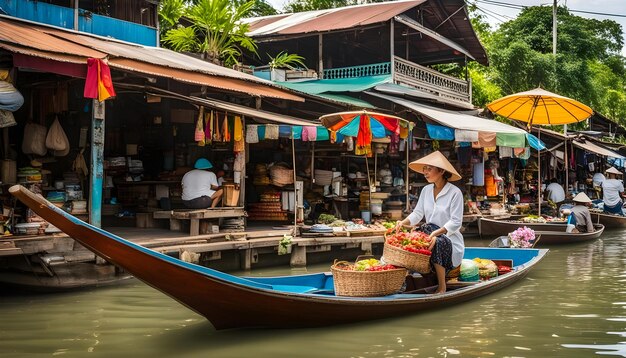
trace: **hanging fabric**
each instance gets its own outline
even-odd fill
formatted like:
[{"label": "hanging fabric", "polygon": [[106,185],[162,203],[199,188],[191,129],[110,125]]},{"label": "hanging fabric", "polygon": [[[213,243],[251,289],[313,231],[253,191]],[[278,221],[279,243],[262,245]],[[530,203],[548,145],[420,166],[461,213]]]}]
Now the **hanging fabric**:
[{"label": "hanging fabric", "polygon": [[242,141],[243,139],[243,129],[242,118],[238,115],[234,117],[234,123],[233,128],[234,126],[233,135],[233,139],[236,141]]},{"label": "hanging fabric", "polygon": [[217,142],[221,142],[222,140],[220,128],[219,114],[217,111],[215,114],[213,132],[213,141]]},{"label": "hanging fabric", "polygon": [[203,123],[204,112],[204,108],[202,105],[199,110],[199,114],[197,120],[195,132],[194,136],[194,140],[197,142],[204,140],[205,134]]},{"label": "hanging fabric", "polygon": [[302,133],[303,127],[301,126],[292,126],[292,133],[293,139],[301,139],[302,137]]},{"label": "hanging fabric", "polygon": [[52,151],[55,156],[64,156],[68,154],[70,150],[70,144],[68,139],[57,117],[55,119],[47,133],[46,140],[46,147]]},{"label": "hanging fabric", "polygon": [[105,61],[101,59],[91,58],[87,58],[87,72],[84,90],[84,98],[90,98],[97,99],[101,102],[109,98],[117,96],[114,90],[109,67]]},{"label": "hanging fabric", "polygon": [[455,129],[454,132],[454,136],[456,141],[459,142],[477,142],[479,138],[478,132],[477,131],[467,130]]},{"label": "hanging fabric", "polygon": [[274,124],[270,124],[266,125],[265,139],[271,140],[275,140],[279,139],[279,126]]},{"label": "hanging fabric", "polygon": [[330,140],[330,135],[328,129],[324,127],[319,126],[317,127],[316,136],[316,141],[319,141]]},{"label": "hanging fabric", "polygon": [[246,142],[249,143],[257,143],[259,142],[258,131],[258,126],[256,125],[247,125],[246,128]]},{"label": "hanging fabric", "polygon": [[429,124],[426,124],[428,134],[431,139],[438,140],[455,140],[455,136],[454,129],[445,126]]},{"label": "hanging fabric", "polygon": [[303,127],[302,128],[302,141],[316,141],[317,137],[317,128],[314,126],[305,126]]},{"label": "hanging fabric", "polygon": [[291,138],[292,132],[292,130],[291,126],[287,125],[279,125],[279,138]]},{"label": "hanging fabric", "polygon": [[493,147],[497,145],[497,133],[493,132],[484,132],[480,131],[482,132],[478,132],[478,139],[477,146],[482,148],[483,147]]},{"label": "hanging fabric", "polygon": [[212,142],[212,125],[213,111],[205,111],[204,118],[205,128],[204,133],[205,131],[205,143],[207,144],[211,144]]},{"label": "hanging fabric", "polygon": [[259,140],[265,140],[266,138],[266,126],[264,125],[259,125],[257,129],[258,129],[258,136]]},{"label": "hanging fabric", "polygon": [[222,126],[223,132],[222,138],[224,142],[230,142],[231,140],[231,135],[230,135],[228,119],[228,115],[229,114],[225,113]]}]

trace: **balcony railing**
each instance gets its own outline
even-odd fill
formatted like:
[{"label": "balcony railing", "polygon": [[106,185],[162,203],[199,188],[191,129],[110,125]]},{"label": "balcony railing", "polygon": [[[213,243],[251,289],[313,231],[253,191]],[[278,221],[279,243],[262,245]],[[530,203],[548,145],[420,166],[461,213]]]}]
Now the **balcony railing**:
[{"label": "balcony railing", "polygon": [[[432,95],[464,102],[471,103],[471,87],[470,82],[458,78],[443,74],[435,70],[398,57],[393,57],[393,79],[394,83],[408,86],[422,91]],[[392,62],[386,62],[367,65],[338,68],[324,69],[323,74],[323,79],[333,79],[350,78],[379,75],[391,74]]]},{"label": "balcony railing", "polygon": [[75,9],[31,0],[0,0],[0,11],[14,17],[70,29],[76,28],[80,31],[103,36],[107,36],[126,41],[149,46],[156,46],[157,42],[157,33],[155,28],[127,21],[99,15],[79,9],[78,26],[74,27],[74,10]]},{"label": "balcony railing", "polygon": [[394,57],[394,82],[398,84],[403,84],[442,97],[456,100],[464,102],[471,102],[471,90],[470,83],[461,79],[443,74],[430,68],[402,59],[398,57]]},{"label": "balcony railing", "polygon": [[334,79],[349,78],[371,76],[389,74],[391,73],[391,62],[383,62],[385,63],[380,63],[358,66],[346,67],[338,68],[324,69],[323,74],[323,79]]}]

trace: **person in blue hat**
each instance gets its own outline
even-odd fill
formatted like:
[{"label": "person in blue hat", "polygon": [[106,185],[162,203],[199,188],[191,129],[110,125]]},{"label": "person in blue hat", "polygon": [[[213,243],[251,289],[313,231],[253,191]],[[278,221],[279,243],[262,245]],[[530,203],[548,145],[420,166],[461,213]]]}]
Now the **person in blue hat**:
[{"label": "person in blue hat", "polygon": [[182,183],[182,197],[184,204],[187,208],[196,209],[214,208],[221,201],[223,194],[223,190],[218,183],[217,175],[209,170],[214,167],[211,162],[204,158],[200,158],[195,162],[194,169],[188,172],[183,176]]}]

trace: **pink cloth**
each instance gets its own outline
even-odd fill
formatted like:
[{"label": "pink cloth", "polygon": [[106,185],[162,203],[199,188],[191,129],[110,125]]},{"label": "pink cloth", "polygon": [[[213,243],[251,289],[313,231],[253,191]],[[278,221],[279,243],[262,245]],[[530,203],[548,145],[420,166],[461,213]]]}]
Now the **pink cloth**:
[{"label": "pink cloth", "polygon": [[313,126],[304,126],[302,130],[302,141],[316,141],[317,137],[317,127]]}]

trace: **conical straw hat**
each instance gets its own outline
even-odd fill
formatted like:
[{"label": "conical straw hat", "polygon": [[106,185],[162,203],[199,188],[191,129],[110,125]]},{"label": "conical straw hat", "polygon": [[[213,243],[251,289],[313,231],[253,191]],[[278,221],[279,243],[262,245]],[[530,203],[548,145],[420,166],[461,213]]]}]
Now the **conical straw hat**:
[{"label": "conical straw hat", "polygon": [[574,202],[585,203],[591,203],[592,201],[584,192],[580,192],[582,193],[577,194],[573,199]]},{"label": "conical straw hat", "polygon": [[605,173],[611,174],[622,175],[622,172],[621,172],[617,169],[613,167],[610,168],[605,171]]},{"label": "conical straw hat", "polygon": [[440,151],[436,151],[428,155],[410,163],[409,164],[409,168],[418,173],[423,173],[423,166],[428,165],[443,169],[451,174],[450,181],[457,181],[461,179],[461,176],[452,165]]}]

